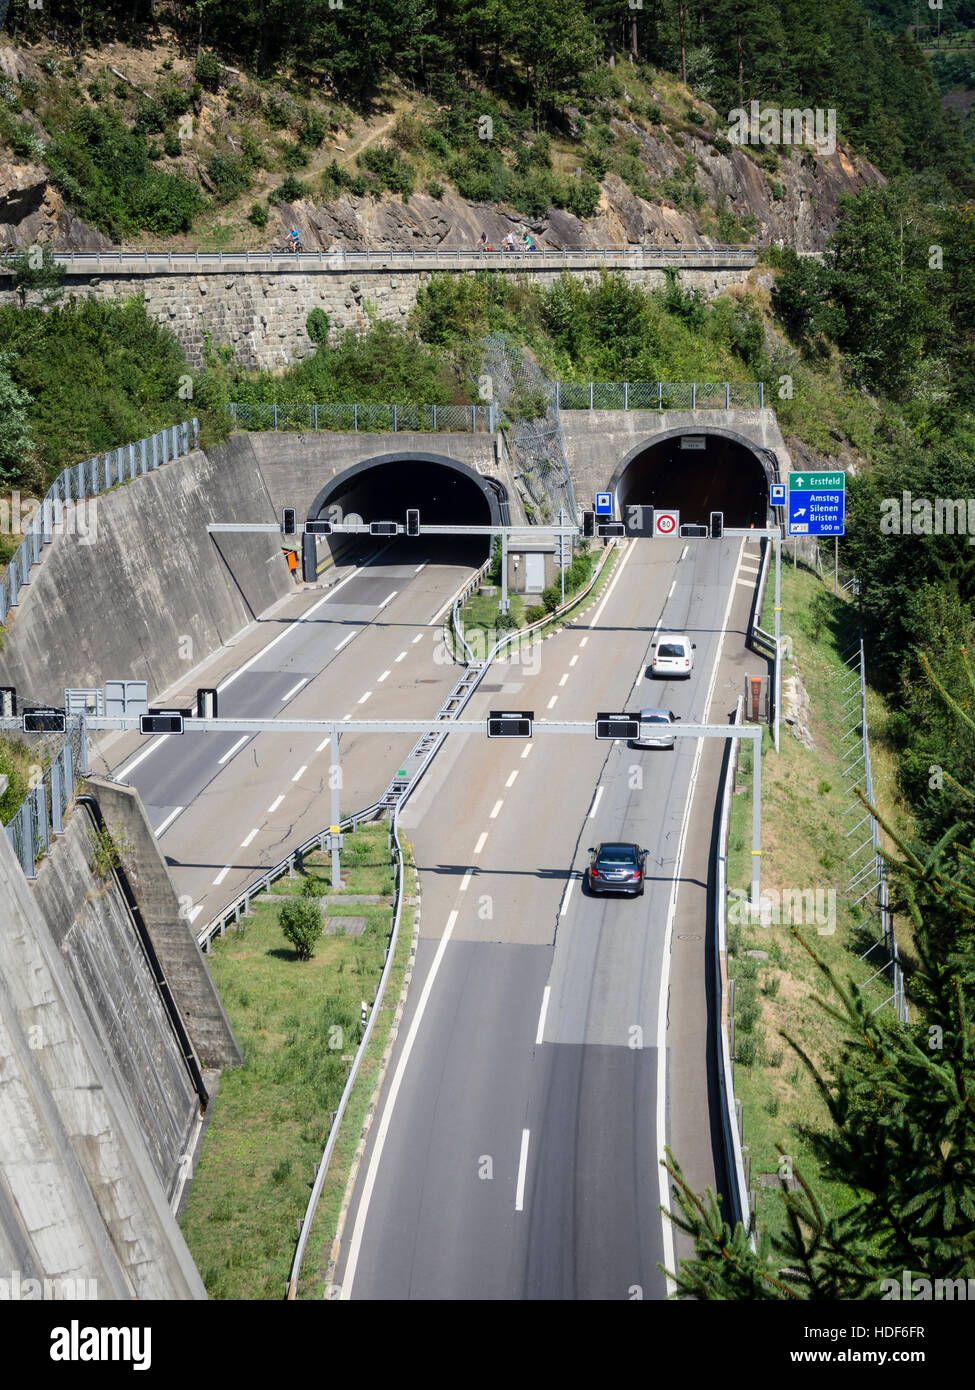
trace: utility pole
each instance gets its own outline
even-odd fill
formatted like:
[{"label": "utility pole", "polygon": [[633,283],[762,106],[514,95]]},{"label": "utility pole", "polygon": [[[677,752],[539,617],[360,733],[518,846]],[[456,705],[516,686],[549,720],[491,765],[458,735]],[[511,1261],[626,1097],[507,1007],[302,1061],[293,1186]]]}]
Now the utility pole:
[{"label": "utility pole", "polygon": [[341,876],[340,855],[342,839],[340,828],[340,806],[341,772],[338,726],[334,722],[331,726],[330,741],[330,815],[329,844],[331,852],[331,884],[333,891],[341,891]]},{"label": "utility pole", "polygon": [[782,683],[781,670],[781,641],[780,637],[781,617],[781,535],[774,537],[775,555],[775,589],[774,622],[775,661],[773,699],[774,707],[774,751],[779,752],[780,695]]}]

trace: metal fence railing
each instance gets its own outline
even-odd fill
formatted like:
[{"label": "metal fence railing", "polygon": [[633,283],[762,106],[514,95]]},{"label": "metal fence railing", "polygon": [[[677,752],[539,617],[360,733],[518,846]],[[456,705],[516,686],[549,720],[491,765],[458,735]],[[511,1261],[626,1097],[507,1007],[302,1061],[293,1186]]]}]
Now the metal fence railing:
[{"label": "metal fence railing", "polygon": [[23,539],[0,582],[0,624],[5,624],[8,610],[19,602],[21,589],[29,583],[31,568],[41,561],[44,547],[60,532],[90,536],[94,525],[93,518],[80,514],[76,505],[122,483],[157,469],[160,465],[185,455],[197,447],[199,434],[198,420],[194,418],[167,428],[136,442],[121,446],[63,470],[53,482],[23,532]]},{"label": "metal fence railing", "polygon": [[496,427],[496,407],[494,403],[487,405],[422,405],[400,404],[291,404],[231,403],[226,409],[237,428],[255,431],[330,431],[384,433],[409,431],[416,432],[494,432]]},{"label": "metal fence railing", "polygon": [[49,765],[4,829],[27,879],[36,877],[38,860],[47,852],[52,836],[63,832],[63,817],[80,781],[88,772],[86,737],[82,721],[70,727]]},{"label": "metal fence railing", "polygon": [[562,383],[556,385],[556,406],[563,410],[645,410],[764,409],[764,383],[702,382],[679,383],[615,382]]},{"label": "metal fence railing", "polygon": [[[878,921],[880,936],[859,957],[866,961],[879,947],[887,957],[866,983],[885,975],[892,991],[872,1012],[891,1003],[900,1022],[909,1021],[903,974],[890,906],[885,862],[880,851],[880,827],[873,813],[865,812],[844,836],[849,839],[864,831],[865,837],[847,857],[850,879],[847,891],[856,907],[873,898],[873,910],[864,927]],[[872,777],[867,716],[864,644],[862,632],[857,643],[848,654],[845,662],[846,682],[841,692],[840,722],[842,733],[844,794],[852,798],[843,815],[865,810],[854,790],[861,785],[870,806],[876,805]]]}]

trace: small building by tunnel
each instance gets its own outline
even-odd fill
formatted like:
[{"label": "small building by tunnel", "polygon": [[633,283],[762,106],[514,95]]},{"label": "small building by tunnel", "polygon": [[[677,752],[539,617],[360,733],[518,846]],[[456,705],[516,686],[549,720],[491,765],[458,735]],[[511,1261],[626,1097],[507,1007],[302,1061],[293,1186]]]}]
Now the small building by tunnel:
[{"label": "small building by tunnel", "polygon": [[767,526],[769,510],[769,483],[775,481],[774,458],[741,436],[724,429],[709,427],[697,429],[675,429],[628,452],[614,473],[610,488],[616,499],[618,516],[625,517],[629,506],[643,506],[678,510],[681,523],[708,523],[711,512],[723,512],[726,527]]}]

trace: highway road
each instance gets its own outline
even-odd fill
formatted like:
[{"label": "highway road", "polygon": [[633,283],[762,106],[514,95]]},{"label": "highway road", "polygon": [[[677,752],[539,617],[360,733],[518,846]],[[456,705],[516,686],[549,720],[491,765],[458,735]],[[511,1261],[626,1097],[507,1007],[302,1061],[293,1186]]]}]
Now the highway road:
[{"label": "highway road", "polygon": [[[455,682],[459,669],[436,659],[441,629],[439,616],[477,567],[469,541],[428,542],[398,539],[339,569],[336,583],[325,592],[298,591],[242,634],[240,642],[193,672],[178,690],[150,695],[152,704],[194,704],[197,685],[216,686],[221,717],[354,718],[432,718]],[[279,862],[293,846],[328,825],[330,806],[328,742],[308,735],[227,735],[201,738],[117,736],[91,764],[138,788],[191,921],[206,921],[264,868]],[[343,815],[376,801],[415,740],[412,736],[345,735],[341,741]]]},{"label": "highway road", "polygon": [[[334,1278],[344,1299],[661,1299],[667,1290],[657,1262],[674,1267],[673,1235],[656,1208],[667,1194],[658,1163],[665,1139],[672,1142],[697,1189],[722,1180],[710,1112],[715,1099],[707,1052],[706,884],[720,747],[689,739],[670,752],[558,736],[500,743],[457,734],[449,740],[401,817],[414,843],[422,894],[421,936],[407,1007],[353,1195]],[[464,714],[476,718],[490,707],[533,708],[537,718],[590,719],[595,710],[667,705],[686,718],[722,722],[733,709],[744,668],[744,631],[757,568],[757,549],[729,539],[718,543],[630,542],[599,606],[543,645],[539,669],[498,665]],[[614,837],[637,840],[649,849],[646,896],[633,900],[591,898],[582,887],[588,846]],[[652,631],[659,626],[690,633],[698,648],[690,682],[651,682],[645,677]],[[685,835],[689,809],[698,816],[693,837]],[[672,1054],[675,1036],[687,1055]]]}]

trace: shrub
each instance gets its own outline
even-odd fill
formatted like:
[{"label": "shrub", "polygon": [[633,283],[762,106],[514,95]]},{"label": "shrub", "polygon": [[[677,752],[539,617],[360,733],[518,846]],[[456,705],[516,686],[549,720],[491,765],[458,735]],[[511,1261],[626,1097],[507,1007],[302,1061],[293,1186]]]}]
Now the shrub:
[{"label": "shrub", "polygon": [[392,140],[403,150],[416,150],[421,142],[420,122],[416,116],[411,113],[403,111],[397,118],[391,132]]},{"label": "shrub", "polygon": [[245,130],[240,137],[240,149],[241,155],[252,168],[262,168],[264,163],[262,146],[250,130]]},{"label": "shrub", "polygon": [[215,94],[219,90],[221,79],[221,66],[214,54],[210,53],[204,53],[199,55],[195,62],[194,69],[195,78],[204,89]]},{"label": "shrub", "polygon": [[551,175],[540,171],[532,173],[515,175],[510,184],[509,200],[516,209],[531,218],[541,218],[553,204],[555,191]]},{"label": "shrub", "polygon": [[704,114],[692,108],[688,108],[686,112],[686,117],[689,122],[698,126],[702,126],[706,123],[706,118]]},{"label": "shrub", "polygon": [[172,80],[161,85],[156,94],[156,98],[163,108],[167,119],[171,121],[177,119],[188,111],[192,103],[192,95]]},{"label": "shrub", "polygon": [[254,202],[252,205],[247,219],[254,225],[261,228],[266,227],[268,216],[267,210],[262,204]]},{"label": "shrub", "polygon": [[306,197],[307,190],[304,184],[295,178],[293,174],[289,174],[282,184],[269,195],[271,201],[278,203],[284,202],[291,203],[298,201]]},{"label": "shrub", "polygon": [[306,330],[310,339],[317,344],[325,344],[328,340],[330,325],[329,317],[321,308],[316,306],[308,315],[306,321]]},{"label": "shrub", "polygon": [[282,152],[282,164],[287,171],[292,172],[307,165],[310,157],[308,149],[303,144],[299,143],[294,145],[284,145]]},{"label": "shrub", "polygon": [[649,103],[646,107],[644,113],[647,120],[652,124],[658,125],[662,123],[663,117],[661,108],[656,103]]},{"label": "shrub", "polygon": [[414,187],[415,171],[413,166],[393,145],[385,144],[378,146],[372,146],[357,157],[357,164],[373,174],[380,188],[392,191],[405,199],[410,197]]},{"label": "shrub", "polygon": [[567,181],[564,194],[564,206],[576,216],[583,219],[593,216],[598,208],[601,196],[600,186],[596,179],[588,175],[579,180],[573,179]]},{"label": "shrub", "polygon": [[148,134],[160,133],[165,129],[166,121],[166,113],[162,105],[156,101],[143,98],[137,103],[134,127],[136,132]]},{"label": "shrub", "polygon": [[445,190],[444,185],[435,180],[431,180],[427,186],[427,191],[430,196],[438,201],[443,198]]},{"label": "shrub", "polygon": [[283,934],[294,948],[299,960],[304,961],[311,959],[315,946],[323,934],[323,916],[321,908],[317,902],[302,898],[293,898],[282,904],[279,913],[279,920]]},{"label": "shrub", "polygon": [[120,100],[126,100],[131,94],[132,90],[123,80],[118,80],[113,89],[114,96]]},{"label": "shrub", "polygon": [[527,624],[532,624],[539,621],[545,617],[548,611],[544,604],[536,604],[527,608],[524,613],[524,617]]},{"label": "shrub", "polygon": [[543,591],[541,596],[543,605],[546,611],[550,613],[554,613],[561,603],[561,586],[554,584]]},{"label": "shrub", "polygon": [[228,202],[249,188],[251,182],[249,164],[243,156],[216,154],[211,156],[207,167],[209,176],[216,186],[218,199],[222,202]]},{"label": "shrub", "polygon": [[776,180],[771,183],[771,193],[774,200],[781,200],[784,195],[784,184],[780,181]]},{"label": "shrub", "polygon": [[299,140],[301,144],[317,148],[321,145],[327,132],[327,123],[321,113],[306,111],[303,115],[299,131]]},{"label": "shrub", "polygon": [[172,129],[168,129],[164,134],[163,145],[164,151],[167,156],[171,158],[177,158],[183,153],[182,144],[176,131]]},{"label": "shrub", "polygon": [[267,99],[264,105],[264,116],[270,126],[274,129],[284,129],[290,122],[290,111],[284,100],[277,94],[272,94]]},{"label": "shrub", "polygon": [[730,155],[734,148],[733,144],[726,137],[718,135],[714,140],[713,145],[714,149],[721,155]]}]

